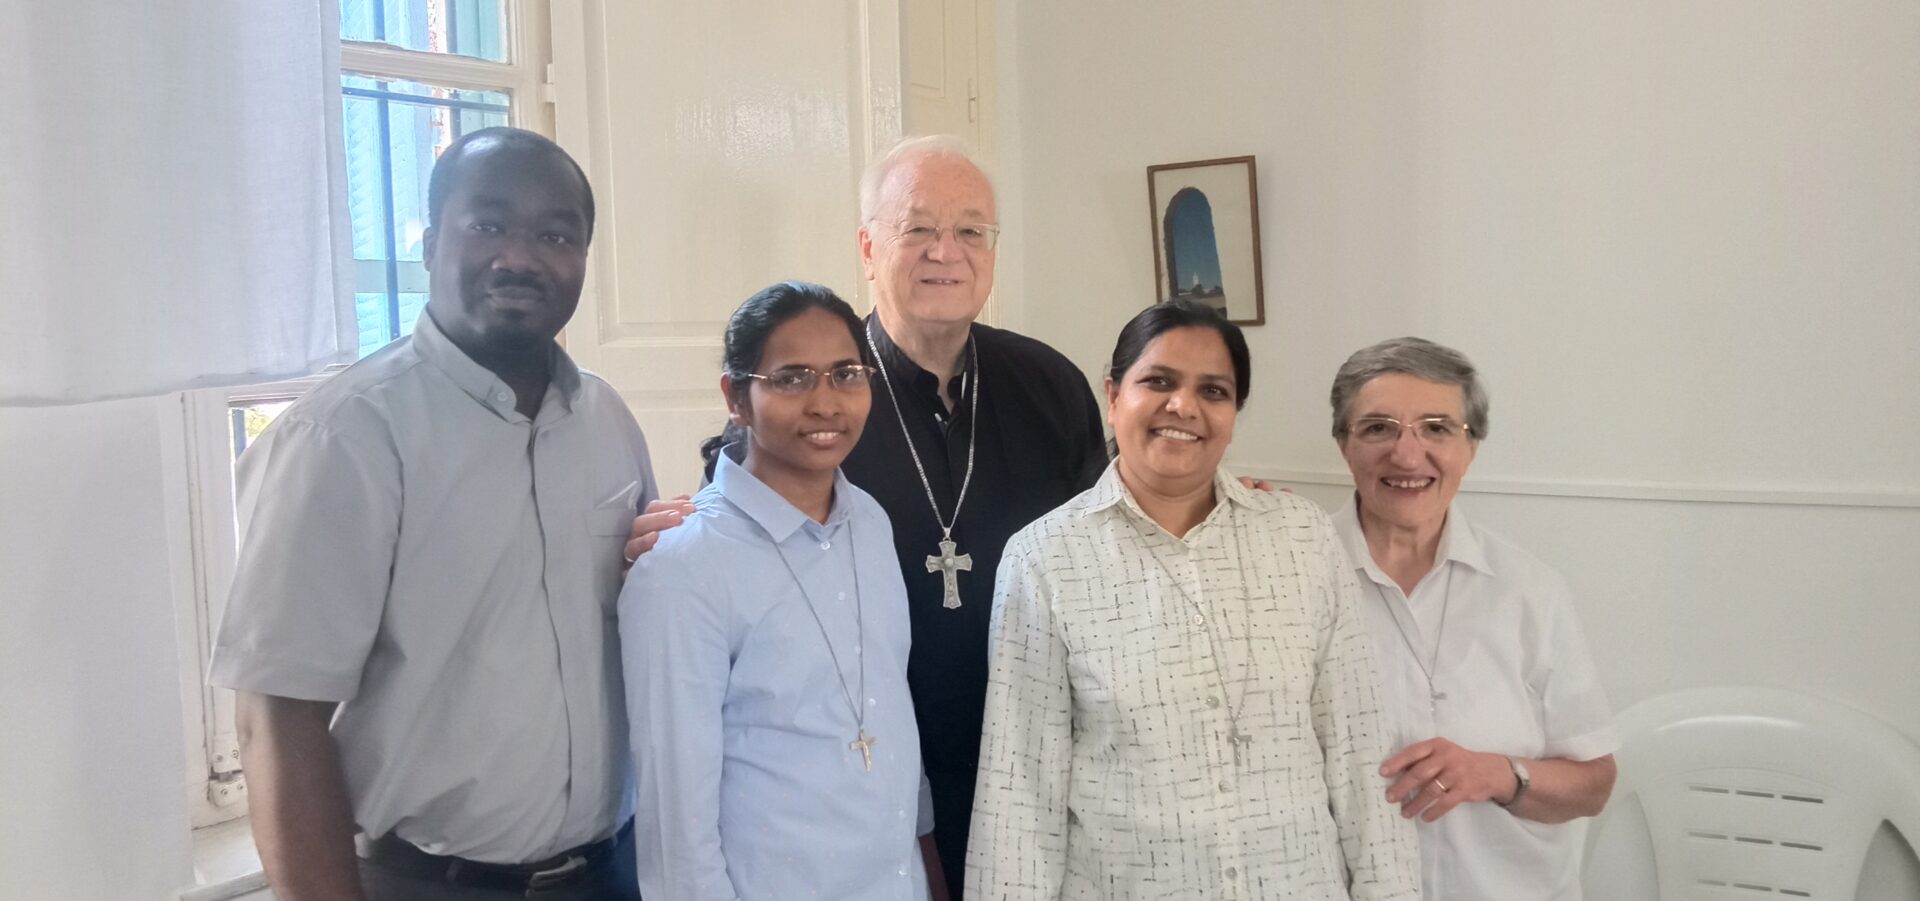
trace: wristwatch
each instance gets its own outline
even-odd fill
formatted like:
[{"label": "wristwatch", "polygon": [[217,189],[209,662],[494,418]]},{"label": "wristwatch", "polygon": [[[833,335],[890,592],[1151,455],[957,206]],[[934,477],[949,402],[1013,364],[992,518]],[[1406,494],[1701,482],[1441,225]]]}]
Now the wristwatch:
[{"label": "wristwatch", "polygon": [[1530,774],[1526,767],[1517,759],[1508,756],[1507,760],[1516,779],[1517,786],[1512,798],[1505,802],[1495,801],[1502,807],[1510,807],[1520,801],[1530,787]]}]

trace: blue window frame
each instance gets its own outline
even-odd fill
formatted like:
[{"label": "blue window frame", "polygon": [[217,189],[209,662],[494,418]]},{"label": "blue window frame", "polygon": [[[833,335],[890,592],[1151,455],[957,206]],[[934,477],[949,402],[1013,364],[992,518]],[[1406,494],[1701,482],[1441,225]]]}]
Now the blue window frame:
[{"label": "blue window frame", "polygon": [[382,43],[408,50],[445,53],[498,62],[508,61],[502,0],[341,0],[341,37],[346,40]]}]

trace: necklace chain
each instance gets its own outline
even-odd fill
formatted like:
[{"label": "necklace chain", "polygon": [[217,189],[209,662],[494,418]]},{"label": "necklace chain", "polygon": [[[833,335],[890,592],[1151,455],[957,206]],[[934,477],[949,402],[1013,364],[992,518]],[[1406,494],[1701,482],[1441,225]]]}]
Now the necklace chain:
[{"label": "necklace chain", "polygon": [[[1450,608],[1451,592],[1454,571],[1450,561],[1442,560],[1447,568],[1443,583],[1443,595],[1439,621],[1437,625],[1431,665],[1417,647],[1400,610],[1394,606],[1381,585],[1374,583],[1376,592],[1386,606],[1409,652],[1427,682],[1431,701],[1445,700],[1446,695],[1437,688],[1435,672]],[[1411,598],[1406,596],[1407,619],[1412,617]],[[1417,631],[1417,620],[1414,625]]]},{"label": "necklace chain", "polygon": [[[1239,763],[1240,745],[1251,740],[1239,727],[1239,714],[1246,698],[1251,660],[1242,670],[1240,679],[1241,697],[1236,702],[1228,691],[1224,672],[1229,662],[1216,637],[1212,619],[1205,608],[1163,558],[1157,546],[1149,553],[1181,594],[1195,610],[1208,640],[1209,649],[1219,664],[1214,669],[1215,680],[1227,712],[1235,760]],[[1227,524],[1235,537],[1235,548],[1239,556],[1239,570],[1246,578],[1247,557],[1244,538],[1236,521]],[[1252,589],[1250,581],[1243,586],[1242,595],[1243,604],[1250,609]],[[1237,520],[1239,511],[1230,509],[1230,519]],[[1223,499],[1218,503],[1231,503]]]},{"label": "necklace chain", "polygon": [[[866,330],[867,343],[881,374],[904,438],[938,525],[942,528],[942,540],[949,540],[968,489],[974,469],[978,417],[977,413],[981,384],[976,345],[970,334],[968,344],[972,386],[967,463],[961,487],[957,495],[951,520],[944,520],[925,468],[919,456],[886,367],[873,336],[872,320],[868,319]],[[945,386],[937,386],[941,391]]]},{"label": "necklace chain", "polygon": [[[857,730],[864,741],[864,710],[855,699],[844,677],[844,670],[838,660],[837,653],[805,583],[800,579],[784,548],[774,539],[775,548],[790,576],[794,580],[827,648],[844,698],[855,721]],[[854,524],[848,520],[846,538],[852,563],[856,614],[856,651],[860,697],[865,697],[864,646],[864,618],[858,566],[858,545],[854,531]]]}]

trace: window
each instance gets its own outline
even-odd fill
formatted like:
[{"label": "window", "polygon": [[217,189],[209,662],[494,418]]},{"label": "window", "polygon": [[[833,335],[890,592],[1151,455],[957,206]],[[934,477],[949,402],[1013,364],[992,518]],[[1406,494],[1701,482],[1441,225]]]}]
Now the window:
[{"label": "window", "polygon": [[[341,94],[354,264],[355,309],[361,357],[410,332],[427,298],[427,275],[421,258],[429,176],[435,160],[458,136],[481,128],[507,124],[552,133],[545,94],[549,51],[545,3],[538,0],[341,0]],[[186,710],[188,783],[196,828],[244,815],[245,782],[234,731],[232,693],[207,687],[204,677],[236,557],[234,463],[277,413],[330,375],[331,371],[310,378],[240,390],[194,392],[179,397],[175,469],[181,473],[177,587],[183,706]]]}]

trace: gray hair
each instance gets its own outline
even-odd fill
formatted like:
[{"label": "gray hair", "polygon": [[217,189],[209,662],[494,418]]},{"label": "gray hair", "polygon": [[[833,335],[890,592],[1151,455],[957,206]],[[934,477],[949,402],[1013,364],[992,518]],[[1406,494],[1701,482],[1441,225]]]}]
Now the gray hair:
[{"label": "gray hair", "polygon": [[973,166],[987,182],[990,190],[994,187],[992,178],[971,153],[963,140],[953,135],[937,134],[922,136],[911,136],[904,138],[869,163],[862,175],[859,187],[860,220],[863,225],[873,220],[878,211],[881,190],[885,180],[894,168],[911,158],[919,156],[954,156]]},{"label": "gray hair", "polygon": [[1466,423],[1475,441],[1486,439],[1489,426],[1489,399],[1472,363],[1460,351],[1417,337],[1401,337],[1380,342],[1353,353],[1339,369],[1333,382],[1330,399],[1333,413],[1332,435],[1338,440],[1346,435],[1355,398],[1363,386],[1375,378],[1389,374],[1404,374],[1432,382],[1460,386],[1463,395]]}]

